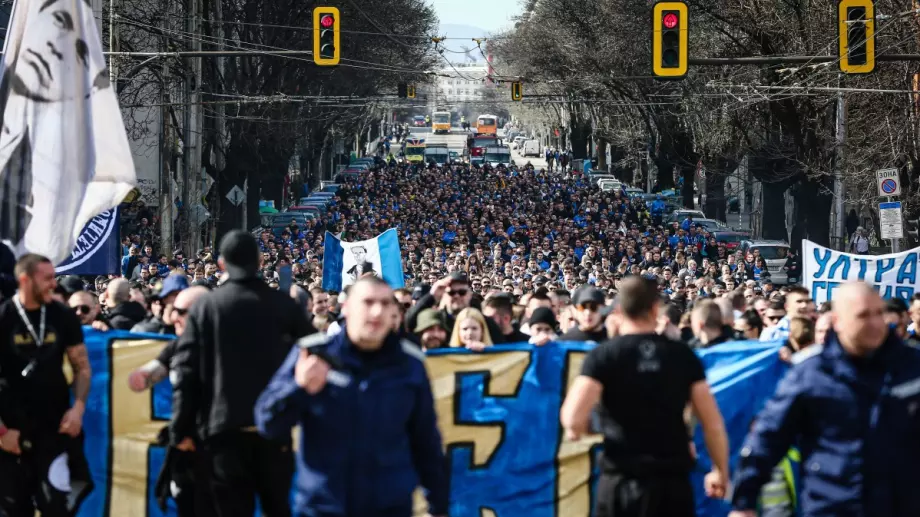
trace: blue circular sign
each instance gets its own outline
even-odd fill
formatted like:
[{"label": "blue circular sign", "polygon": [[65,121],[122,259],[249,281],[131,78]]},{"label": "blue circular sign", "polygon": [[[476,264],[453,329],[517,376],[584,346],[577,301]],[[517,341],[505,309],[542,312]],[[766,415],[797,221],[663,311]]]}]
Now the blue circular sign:
[{"label": "blue circular sign", "polygon": [[891,179],[884,179],[881,184],[881,189],[884,193],[889,194],[894,193],[897,189],[897,184],[895,180]]}]

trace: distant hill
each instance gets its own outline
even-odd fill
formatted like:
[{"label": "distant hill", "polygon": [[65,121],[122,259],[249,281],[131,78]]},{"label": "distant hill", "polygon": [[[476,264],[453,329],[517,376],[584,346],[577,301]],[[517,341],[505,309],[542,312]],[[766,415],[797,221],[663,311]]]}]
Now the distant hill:
[{"label": "distant hill", "polygon": [[[476,43],[470,40],[474,38],[482,38],[490,36],[486,31],[480,28],[472,26],[459,24],[445,24],[441,23],[439,28],[438,35],[450,38],[464,38],[462,39],[449,39],[441,44],[449,51],[444,54],[451,62],[484,62],[485,60],[482,55],[476,47]],[[463,54],[466,49],[471,49],[469,55],[470,59]]]}]

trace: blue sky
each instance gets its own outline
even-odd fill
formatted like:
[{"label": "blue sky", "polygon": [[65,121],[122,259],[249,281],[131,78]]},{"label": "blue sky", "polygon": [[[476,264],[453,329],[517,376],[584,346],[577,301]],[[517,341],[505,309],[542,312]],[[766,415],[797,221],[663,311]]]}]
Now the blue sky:
[{"label": "blue sky", "polygon": [[521,9],[519,0],[430,0],[438,14],[441,24],[451,24],[468,25],[480,28],[490,34],[510,26],[512,17],[520,13]]}]

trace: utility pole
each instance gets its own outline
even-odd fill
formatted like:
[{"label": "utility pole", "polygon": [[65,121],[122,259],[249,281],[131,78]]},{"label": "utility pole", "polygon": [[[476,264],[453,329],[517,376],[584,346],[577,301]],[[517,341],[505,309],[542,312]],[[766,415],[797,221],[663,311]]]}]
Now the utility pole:
[{"label": "utility pole", "polygon": [[[194,256],[201,246],[201,228],[204,221],[199,218],[202,193],[201,137],[202,127],[201,98],[202,66],[201,57],[190,58],[187,80],[186,113],[186,144],[185,171],[189,227],[187,249],[183,250],[190,256]],[[202,51],[201,38],[202,0],[188,0],[187,32],[194,35],[190,43],[190,51]]]},{"label": "utility pole", "polygon": [[[173,232],[175,217],[175,196],[172,165],[172,145],[175,140],[170,129],[169,95],[166,89],[168,84],[166,79],[169,72],[168,61],[162,59],[161,64],[160,105],[160,182],[160,195],[159,199],[161,243],[159,253],[168,253],[172,248],[174,241]],[[166,47],[166,36],[162,36],[161,39],[164,50]]]},{"label": "utility pole", "polygon": [[837,96],[836,123],[836,146],[835,169],[834,198],[835,198],[834,211],[835,216],[833,228],[834,234],[832,240],[836,240],[838,249],[843,250],[845,246],[846,229],[845,220],[845,202],[846,188],[845,183],[846,161],[845,151],[846,141],[846,118],[847,110],[845,97],[843,91],[838,91]]},{"label": "utility pole", "polygon": [[[216,134],[215,142],[217,146],[216,159],[216,165],[217,175],[213,189],[215,193],[213,197],[214,201],[211,207],[211,243],[212,249],[216,249],[218,242],[217,238],[218,220],[221,213],[222,200],[220,179],[226,166],[226,132],[225,105],[219,105],[214,107],[216,112],[215,128]],[[222,1],[218,0],[212,3],[215,9],[216,31],[218,51],[224,51],[225,31],[223,16]],[[225,71],[225,57],[217,57],[216,72],[213,77],[212,91],[219,91],[226,94]],[[248,205],[248,195],[242,204],[242,228],[248,231],[249,229],[246,223],[246,217]]]}]

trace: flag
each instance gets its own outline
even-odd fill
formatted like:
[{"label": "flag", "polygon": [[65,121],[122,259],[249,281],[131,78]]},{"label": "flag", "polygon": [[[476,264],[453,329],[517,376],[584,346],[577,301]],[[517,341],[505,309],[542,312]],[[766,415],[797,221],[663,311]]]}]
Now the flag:
[{"label": "flag", "polygon": [[397,229],[390,229],[375,237],[364,241],[350,242],[343,241],[337,236],[327,231],[325,235],[323,265],[323,290],[342,292],[343,288],[352,284],[363,275],[370,273],[382,278],[393,288],[400,288],[405,286]]},{"label": "flag", "polygon": [[115,208],[101,213],[91,219],[83,228],[72,251],[66,259],[55,267],[56,274],[84,275],[97,275],[120,274],[121,257],[123,253],[119,233],[119,210]]},{"label": "flag", "polygon": [[0,137],[0,239],[8,243],[17,255],[32,252],[46,256],[57,264],[69,257],[85,225],[96,216],[118,205],[136,184],[135,170],[115,91],[111,85],[91,7],[85,0],[16,0],[13,5],[0,73],[0,116],[3,122]]}]

